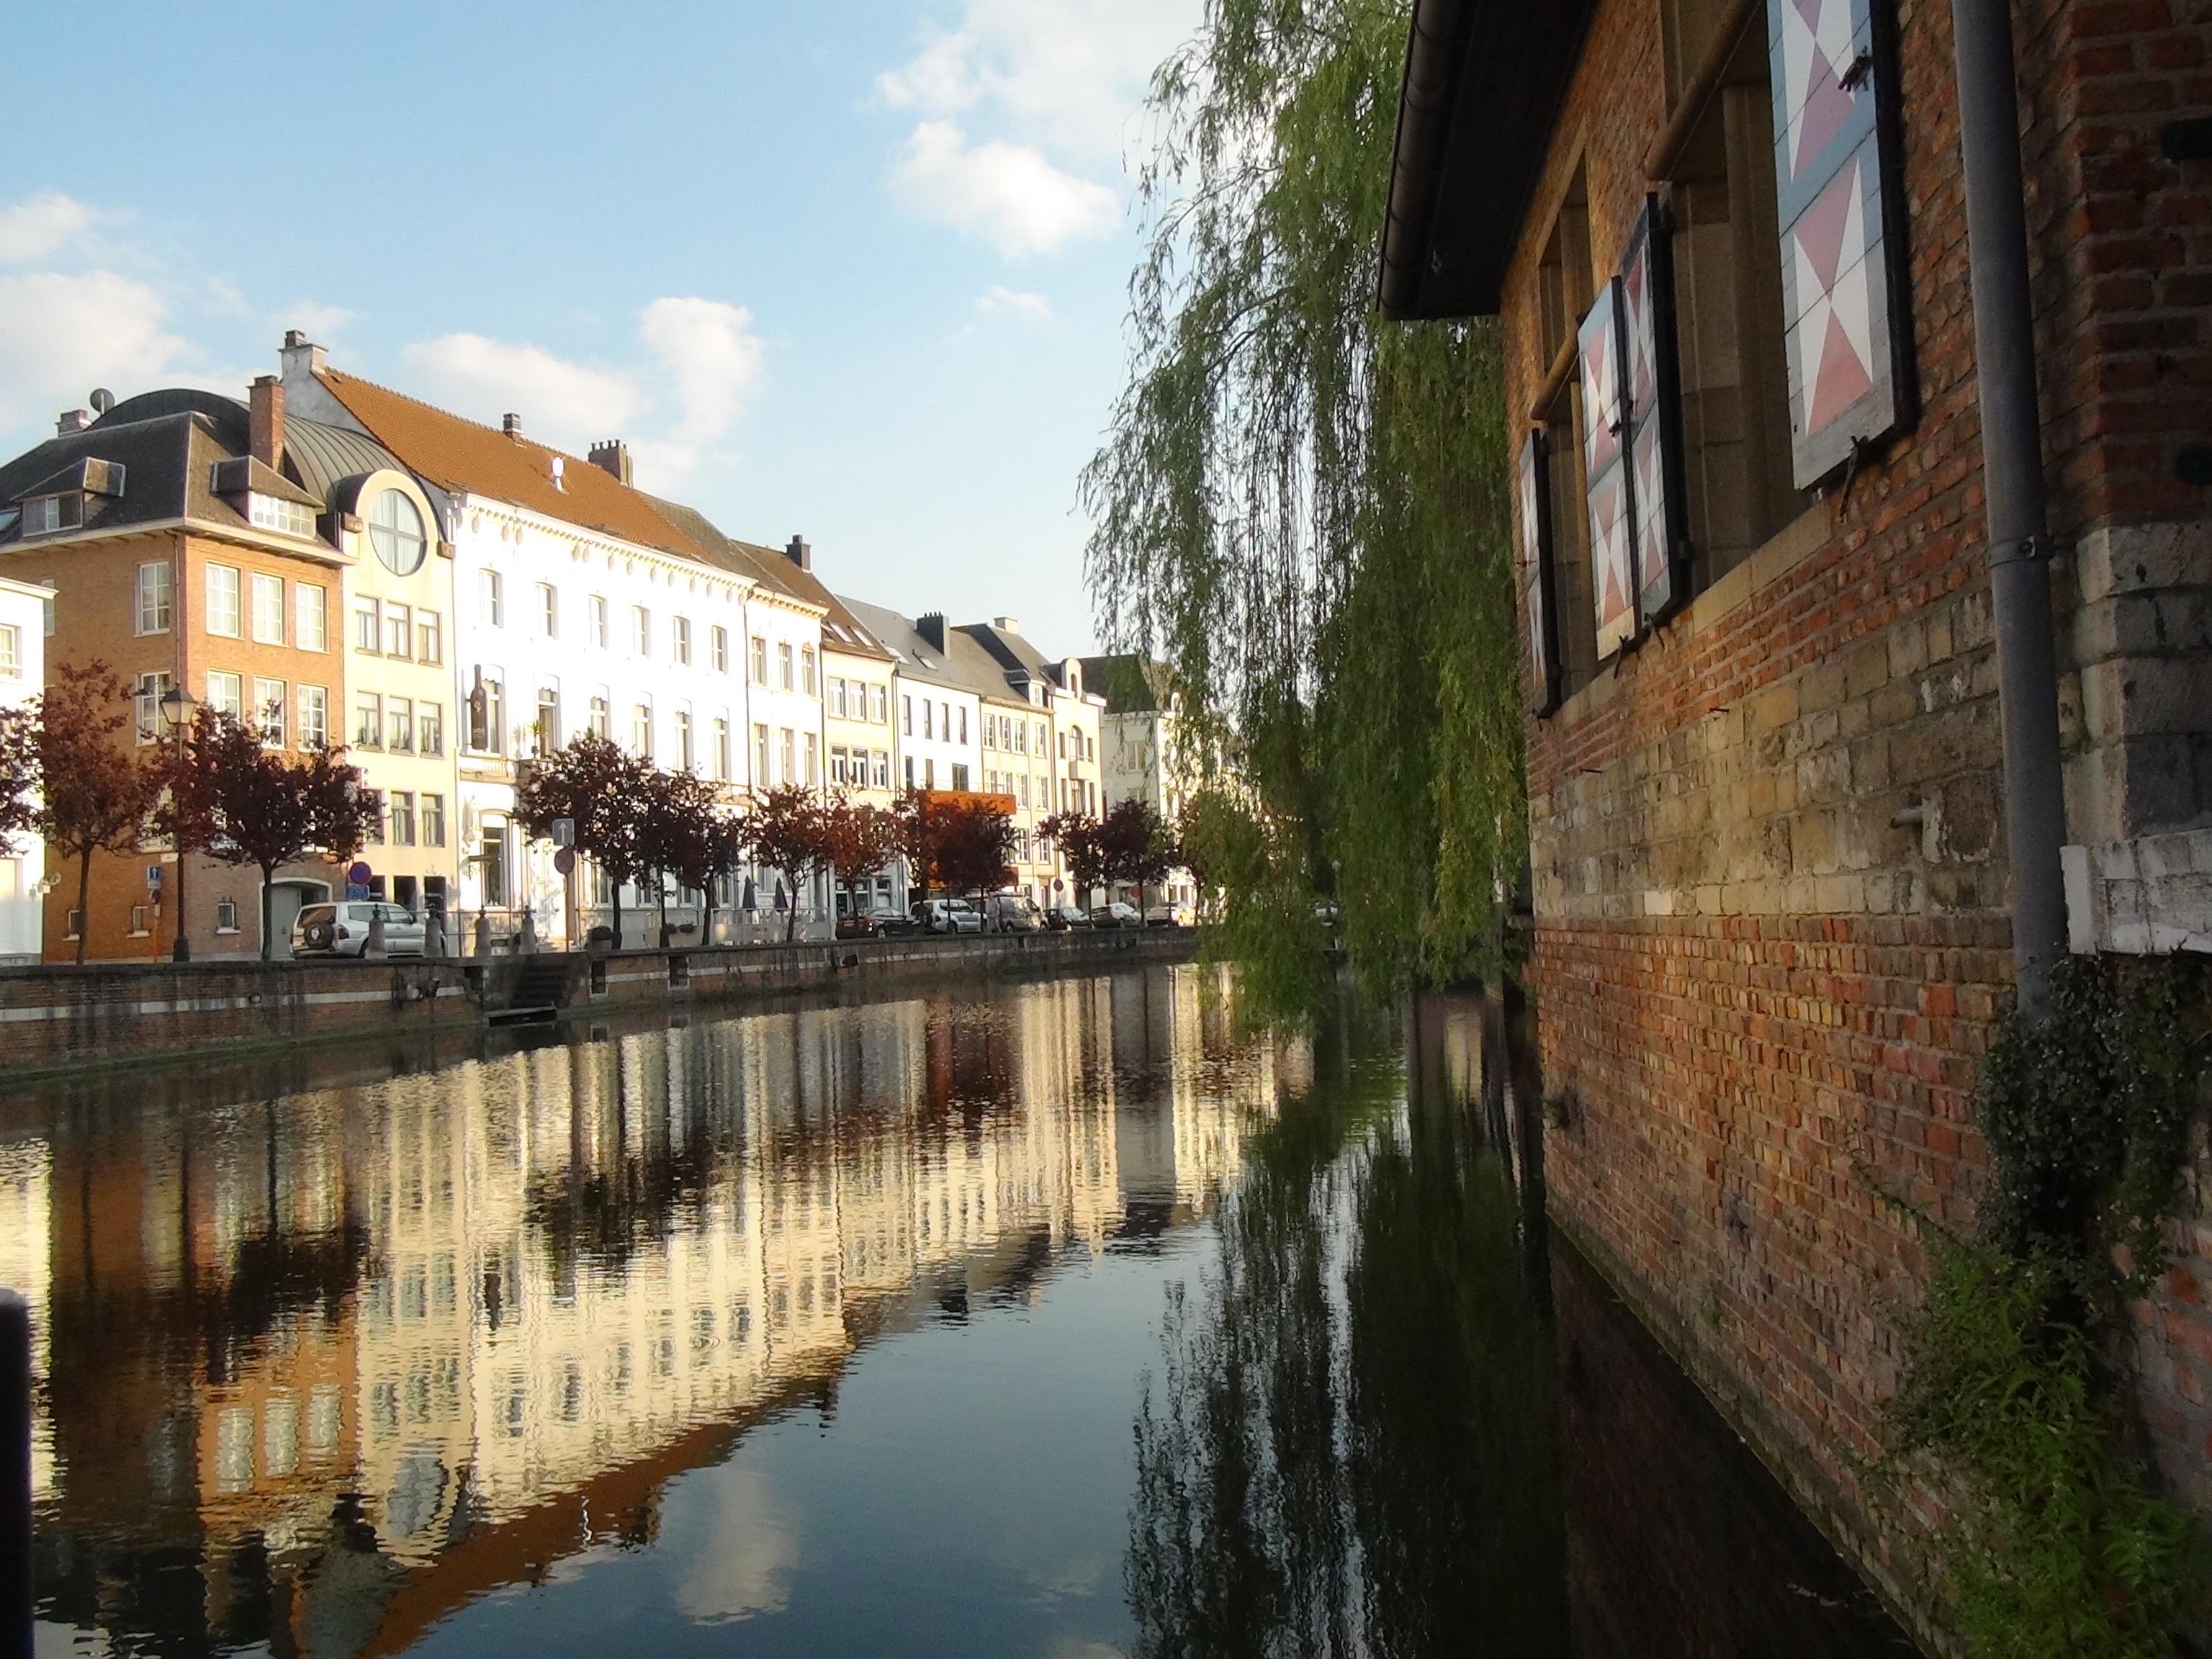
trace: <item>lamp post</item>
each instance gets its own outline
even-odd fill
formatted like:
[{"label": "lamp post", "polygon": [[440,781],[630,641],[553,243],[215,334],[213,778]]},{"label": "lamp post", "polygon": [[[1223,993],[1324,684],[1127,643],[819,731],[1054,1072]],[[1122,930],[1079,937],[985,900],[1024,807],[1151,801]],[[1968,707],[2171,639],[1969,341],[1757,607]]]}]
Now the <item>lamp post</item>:
[{"label": "lamp post", "polygon": [[[172,783],[173,798],[182,784],[186,738],[198,703],[181,685],[173,685],[161,697],[158,707],[162,725],[174,734],[176,744],[176,775]],[[185,867],[187,854],[180,834],[174,837],[177,865],[173,896],[175,920],[172,961],[185,963],[191,959],[185,912]]]}]

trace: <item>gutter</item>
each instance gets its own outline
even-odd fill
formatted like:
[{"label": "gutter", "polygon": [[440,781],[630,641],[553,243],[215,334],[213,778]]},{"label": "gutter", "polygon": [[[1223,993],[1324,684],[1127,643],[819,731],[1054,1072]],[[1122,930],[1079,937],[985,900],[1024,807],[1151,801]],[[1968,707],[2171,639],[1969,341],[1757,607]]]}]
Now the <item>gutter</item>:
[{"label": "gutter", "polygon": [[1376,303],[1386,319],[1403,320],[1413,314],[1425,273],[1421,251],[1428,248],[1449,137],[1450,115],[1478,0],[1415,0],[1391,163],[1389,196],[1382,241]]},{"label": "gutter", "polygon": [[2069,948],[2062,857],[2065,825],[2043,471],[2014,49],[2008,0],[1953,0],[1990,575],[2000,683],[2008,849],[2011,871],[2014,953],[2020,1012],[2033,1023],[2047,1014],[2051,970]]}]

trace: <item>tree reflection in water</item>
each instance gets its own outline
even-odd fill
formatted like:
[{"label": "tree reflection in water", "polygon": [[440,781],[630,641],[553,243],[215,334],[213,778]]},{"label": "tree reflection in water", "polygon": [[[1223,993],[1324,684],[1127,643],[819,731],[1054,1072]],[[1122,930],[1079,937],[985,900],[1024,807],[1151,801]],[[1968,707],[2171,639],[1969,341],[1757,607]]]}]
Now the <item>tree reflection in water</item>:
[{"label": "tree reflection in water", "polygon": [[1126,1577],[1141,1655],[1433,1655],[1480,1648],[1506,1654],[1557,1654],[1571,1648],[1552,1408],[1551,1333],[1541,1312],[1541,1269],[1516,1247],[1516,1198],[1501,1157],[1484,1143],[1464,1090],[1409,1085],[1400,1042],[1340,1026],[1318,1040],[1314,1086],[1281,1098],[1278,1120],[1249,1144],[1247,1182],[1218,1216],[1219,1261],[1196,1293],[1170,1292],[1161,1358],[1135,1425],[1138,1478]]}]

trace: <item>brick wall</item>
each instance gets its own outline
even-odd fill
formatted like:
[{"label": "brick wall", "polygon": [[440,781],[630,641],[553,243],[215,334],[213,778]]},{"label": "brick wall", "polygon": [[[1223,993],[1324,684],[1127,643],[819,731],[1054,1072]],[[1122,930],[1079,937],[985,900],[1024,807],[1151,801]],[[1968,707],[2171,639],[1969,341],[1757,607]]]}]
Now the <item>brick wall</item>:
[{"label": "brick wall", "polygon": [[[1879,1195],[1887,1191],[1948,1224],[1970,1223],[1987,1162],[1971,1119],[1971,1087],[2011,981],[1995,647],[1988,592],[1971,301],[1948,0],[1899,0],[1912,303],[1923,417],[1613,666],[1528,729],[1535,922],[1532,966],[1547,1087],[1559,1103],[1547,1150],[1553,1207],[1809,1503],[1903,1601],[1917,1586],[1868,1512],[1850,1460],[1875,1449],[1876,1414],[1898,1377],[1892,1309],[1917,1295],[1926,1267],[1918,1223]],[[2163,124],[2212,107],[2203,0],[2034,0],[2019,21],[2049,465],[2074,840],[2096,841],[2212,823],[2212,699],[2203,695],[2212,557],[2203,488],[2182,483],[2190,448],[2212,435],[2212,167],[2160,157]],[[1586,178],[1595,277],[1613,269],[1646,188],[1643,162],[1667,115],[1660,46],[1676,0],[1602,0],[1504,288],[1508,409],[1527,410],[1557,348],[1542,329],[1539,270],[1558,204]],[[2144,1324],[2165,1392],[2151,1420],[2175,1480],[2212,1515],[2205,1393],[2212,1382],[2212,1225],[2191,1224],[2195,1254]]]}]

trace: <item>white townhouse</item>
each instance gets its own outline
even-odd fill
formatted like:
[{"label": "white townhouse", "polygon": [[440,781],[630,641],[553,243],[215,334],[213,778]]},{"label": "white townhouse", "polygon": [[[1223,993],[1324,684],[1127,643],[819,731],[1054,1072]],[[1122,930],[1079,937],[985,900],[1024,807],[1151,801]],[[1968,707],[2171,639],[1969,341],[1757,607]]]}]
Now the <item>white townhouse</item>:
[{"label": "white townhouse", "polygon": [[1104,699],[1086,688],[1081,659],[1048,659],[1023,635],[1018,619],[1001,616],[988,623],[962,625],[954,661],[995,697],[1012,700],[1016,712],[986,723],[983,733],[985,773],[1011,780],[1017,803],[1016,884],[1039,906],[1090,903],[1090,896],[1074,891],[1063,860],[1038,828],[1044,819],[1063,811],[1096,817],[1106,810],[1100,778],[1099,736]]},{"label": "white townhouse", "polygon": [[[818,715],[802,712],[800,650],[819,639],[803,607],[755,598],[758,580],[723,562],[629,482],[627,448],[610,442],[580,460],[528,440],[512,414],[495,430],[330,368],[321,349],[293,334],[283,354],[289,406],[319,421],[365,432],[410,468],[429,497],[442,554],[452,558],[454,623],[451,651],[460,875],[448,922],[459,948],[532,927],[542,941],[559,945],[612,915],[610,886],[587,866],[564,879],[548,842],[532,841],[514,823],[515,762],[590,728],[670,769],[690,769],[743,793],[754,783],[749,720],[757,708],[775,731],[792,730],[794,755],[803,763],[802,728],[818,743]],[[793,652],[791,698],[754,699],[748,667],[757,641],[774,674],[781,645]],[[657,919],[642,894],[623,894],[624,944],[652,943]],[[671,922],[697,922],[696,897],[670,905]]]},{"label": "white townhouse", "polygon": [[[1173,676],[1165,665],[1128,653],[1082,659],[1085,686],[1105,698],[1100,728],[1101,813],[1132,798],[1147,802],[1172,830],[1200,780],[1202,757],[1189,739]],[[1178,867],[1145,896],[1171,907],[1179,921],[1194,922],[1199,896],[1192,873]],[[1117,892],[1116,896],[1137,897],[1133,891]]]},{"label": "white townhouse", "polygon": [[900,787],[934,792],[980,791],[981,694],[975,684],[959,672],[949,655],[950,631],[942,613],[928,613],[916,619],[847,598],[844,605],[895,657],[891,713]]},{"label": "white townhouse", "polygon": [[[54,594],[45,587],[0,577],[0,708],[21,706],[38,697],[43,690],[47,609]],[[0,848],[0,963],[38,961],[42,952],[44,858],[42,839],[28,833]]]}]

